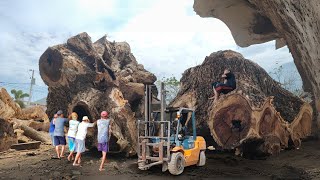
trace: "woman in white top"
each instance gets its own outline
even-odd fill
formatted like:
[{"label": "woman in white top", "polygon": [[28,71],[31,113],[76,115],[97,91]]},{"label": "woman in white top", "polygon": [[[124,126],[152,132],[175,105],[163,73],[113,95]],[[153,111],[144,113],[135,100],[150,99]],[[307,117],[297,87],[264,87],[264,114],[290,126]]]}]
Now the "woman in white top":
[{"label": "woman in white top", "polygon": [[67,159],[68,159],[68,161],[74,160],[75,143],[76,134],[78,129],[78,126],[80,122],[76,119],[78,119],[78,114],[74,112],[71,115],[71,120],[69,122],[68,138],[68,142],[69,148],[70,153]]},{"label": "woman in white top", "polygon": [[81,160],[81,153],[85,152],[85,140],[87,132],[87,128],[89,127],[93,127],[94,125],[94,123],[90,123],[90,121],[88,117],[86,116],[84,116],[81,123],[79,124],[78,129],[76,136],[76,146],[75,150],[77,153],[74,161],[73,166],[80,166]]}]

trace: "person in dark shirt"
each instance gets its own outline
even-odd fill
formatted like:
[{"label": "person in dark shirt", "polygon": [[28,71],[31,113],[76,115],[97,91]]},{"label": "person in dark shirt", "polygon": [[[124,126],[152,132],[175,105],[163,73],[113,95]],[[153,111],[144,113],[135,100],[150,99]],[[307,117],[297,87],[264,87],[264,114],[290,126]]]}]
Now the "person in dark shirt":
[{"label": "person in dark shirt", "polygon": [[212,87],[214,92],[214,96],[209,98],[210,99],[214,99],[215,102],[219,97],[220,93],[226,94],[236,89],[236,80],[234,75],[229,69],[225,69],[223,74],[222,77],[224,78],[224,82],[223,83],[219,82],[216,82],[212,83]]},{"label": "person in dark shirt", "polygon": [[[54,143],[56,148],[57,158],[60,159],[64,157],[64,154],[66,142],[64,130],[65,123],[68,122],[68,119],[63,117],[63,112],[64,111],[60,110],[56,113],[58,116],[58,117],[54,122],[55,127],[54,130]],[[61,147],[61,151],[60,153],[60,148],[58,147]]]}]

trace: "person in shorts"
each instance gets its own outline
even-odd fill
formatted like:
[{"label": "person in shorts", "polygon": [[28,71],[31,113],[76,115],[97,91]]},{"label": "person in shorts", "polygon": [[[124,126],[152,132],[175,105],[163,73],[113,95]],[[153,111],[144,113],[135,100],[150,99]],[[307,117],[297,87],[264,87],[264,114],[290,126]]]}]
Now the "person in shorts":
[{"label": "person in shorts", "polygon": [[[57,154],[57,158],[60,159],[64,157],[64,154],[66,142],[64,130],[64,127],[68,119],[64,118],[62,109],[57,112],[58,117],[54,122],[55,127],[54,132],[54,139],[55,149]],[[60,146],[61,148],[61,153],[60,150]]]},{"label": "person in shorts", "polygon": [[70,152],[68,157],[68,161],[74,160],[75,143],[76,134],[78,129],[78,126],[80,122],[78,120],[78,114],[75,112],[74,111],[71,115],[71,120],[69,120],[69,124],[68,135],[68,140],[69,152]]},{"label": "person in shorts", "polygon": [[76,143],[75,150],[77,153],[74,161],[73,166],[80,166],[81,162],[81,153],[85,152],[86,148],[85,147],[85,141],[87,133],[87,128],[89,127],[93,127],[94,125],[94,123],[90,123],[90,121],[88,117],[87,116],[83,116],[82,122],[79,124],[77,133],[76,134]]},{"label": "person in shorts", "polygon": [[108,118],[108,114],[106,111],[102,111],[101,114],[101,120],[100,118],[97,122],[98,132],[98,137],[97,135],[98,141],[98,151],[101,151],[102,153],[101,163],[99,168],[99,172],[100,171],[106,170],[103,167],[106,160],[106,156],[108,151],[108,143],[110,138],[111,132],[110,118],[109,120]]},{"label": "person in shorts", "polygon": [[214,99],[214,101],[218,100],[220,93],[225,94],[226,94],[236,89],[236,80],[234,75],[229,69],[225,69],[223,74],[222,77],[223,79],[224,77],[224,82],[215,82],[211,84],[214,92],[214,96],[209,98],[210,99]]}]

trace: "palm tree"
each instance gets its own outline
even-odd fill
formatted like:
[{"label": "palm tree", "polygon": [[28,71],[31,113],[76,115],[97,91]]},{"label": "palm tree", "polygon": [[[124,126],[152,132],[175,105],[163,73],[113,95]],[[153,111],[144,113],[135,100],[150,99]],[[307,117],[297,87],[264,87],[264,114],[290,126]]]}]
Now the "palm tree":
[{"label": "palm tree", "polygon": [[28,97],[29,97],[29,94],[25,93],[24,94],[22,90],[18,90],[18,91],[14,89],[12,89],[11,92],[14,96],[15,102],[20,105],[21,108],[24,108],[25,106],[24,102],[22,100],[23,98]]}]

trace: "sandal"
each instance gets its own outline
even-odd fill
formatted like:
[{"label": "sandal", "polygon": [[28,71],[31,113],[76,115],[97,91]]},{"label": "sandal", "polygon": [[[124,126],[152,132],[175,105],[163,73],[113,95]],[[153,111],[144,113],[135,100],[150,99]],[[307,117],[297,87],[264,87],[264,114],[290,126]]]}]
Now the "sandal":
[{"label": "sandal", "polygon": [[74,166],[82,167],[81,164],[77,164],[73,163],[73,167]]}]

